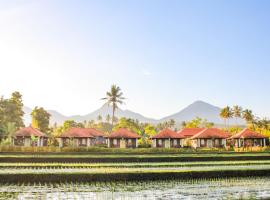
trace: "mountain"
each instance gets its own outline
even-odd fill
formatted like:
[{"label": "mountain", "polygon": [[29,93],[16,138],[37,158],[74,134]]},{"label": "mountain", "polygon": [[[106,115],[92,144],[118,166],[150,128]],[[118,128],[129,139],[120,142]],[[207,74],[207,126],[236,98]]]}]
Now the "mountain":
[{"label": "mountain", "polygon": [[[145,117],[138,113],[128,110],[117,109],[115,114],[119,118],[124,117],[128,118],[137,119],[141,122],[146,122],[156,124],[160,122],[163,122],[170,119],[174,119],[177,123],[181,123],[183,121],[189,121],[197,117],[205,119],[216,124],[224,124],[223,120],[219,116],[221,108],[202,101],[195,101],[195,102],[178,112],[169,116],[163,118],[159,120],[154,119]],[[58,124],[62,124],[66,120],[70,120],[72,119],[78,122],[82,122],[85,120],[89,121],[90,120],[96,120],[99,114],[104,120],[109,113],[112,117],[112,107],[105,103],[102,107],[86,115],[82,115],[66,116],[54,110],[47,110],[51,115],[50,123],[53,124],[56,122]],[[24,120],[26,125],[30,123],[31,119],[30,114],[32,110],[27,107],[24,108],[25,114]],[[235,124],[235,119],[231,119],[229,124]],[[238,120],[238,123],[242,125],[245,122],[242,120]]]},{"label": "mountain", "polygon": [[[112,115],[112,107],[105,103],[102,107],[86,115],[82,115],[66,116],[54,110],[49,110],[47,111],[51,114],[50,123],[51,124],[55,124],[53,123],[62,124],[64,121],[69,120],[74,120],[78,122],[82,122],[85,120],[89,121],[90,120],[96,120],[99,115],[101,115],[103,119],[104,120],[109,113],[111,117]],[[137,119],[141,122],[147,123],[154,123],[154,124],[158,122],[158,120],[153,119],[145,117],[142,115],[138,113],[128,110],[123,110],[119,108],[119,109],[116,110],[115,115],[119,118],[124,117],[128,118]],[[32,111],[33,110],[28,107],[24,107],[25,116],[24,117],[24,121],[26,125],[30,124],[31,122],[31,117],[30,115]]]},{"label": "mountain", "polygon": [[202,101],[195,101],[195,102],[178,112],[169,116],[162,118],[161,121],[165,121],[171,119],[173,119],[178,122],[189,121],[197,117],[204,118],[202,119],[206,119],[210,122],[213,122],[219,124],[223,123],[221,119],[219,118],[220,108],[207,103]]}]

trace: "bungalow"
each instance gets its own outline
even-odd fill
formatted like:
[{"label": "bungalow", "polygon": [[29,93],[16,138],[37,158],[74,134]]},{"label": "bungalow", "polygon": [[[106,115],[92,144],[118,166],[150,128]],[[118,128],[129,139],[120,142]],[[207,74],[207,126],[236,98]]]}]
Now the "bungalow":
[{"label": "bungalow", "polygon": [[170,129],[165,129],[163,130],[151,138],[153,142],[152,143],[152,147],[157,148],[178,148],[183,147],[184,137],[179,134],[175,132]]},{"label": "bungalow", "polygon": [[203,147],[212,148],[217,148],[226,147],[226,140],[229,136],[227,133],[219,129],[215,128],[206,128],[204,129],[195,135],[191,137],[192,143],[192,147],[197,148]]},{"label": "bungalow", "polygon": [[58,140],[60,148],[61,147],[68,146],[70,145],[74,147],[88,147],[93,146],[97,144],[103,144],[105,143],[104,134],[101,132],[95,129],[91,128],[70,128],[70,129],[61,135]]},{"label": "bungalow", "polygon": [[186,147],[191,147],[191,140],[192,142],[191,137],[192,137],[203,130],[205,129],[203,128],[184,128],[179,131],[177,133],[184,137],[183,146]]},{"label": "bungalow", "polygon": [[12,140],[13,145],[18,146],[23,146],[27,147],[34,146],[47,146],[48,142],[48,138],[46,134],[43,133],[37,129],[33,128],[31,125],[28,127],[22,128],[16,132],[15,133]]},{"label": "bungalow", "polygon": [[108,136],[107,137],[107,144],[109,148],[134,148],[138,147],[138,140],[140,137],[139,135],[124,128],[120,128],[120,129],[112,133]]},{"label": "bungalow", "polygon": [[247,147],[262,146],[262,147],[266,146],[266,137],[259,133],[252,131],[248,129],[245,129],[235,135],[229,138],[233,142],[234,146],[239,148],[240,147]]}]

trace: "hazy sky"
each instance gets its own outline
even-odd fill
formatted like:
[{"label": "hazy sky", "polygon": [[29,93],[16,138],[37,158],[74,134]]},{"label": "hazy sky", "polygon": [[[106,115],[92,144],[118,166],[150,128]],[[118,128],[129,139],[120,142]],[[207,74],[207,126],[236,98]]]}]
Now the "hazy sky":
[{"label": "hazy sky", "polygon": [[48,109],[54,109],[67,115],[88,113],[100,107],[103,103],[100,98],[104,97],[111,84],[115,83],[121,87],[127,99],[124,107],[149,117],[158,118],[174,113],[196,100],[200,99],[218,106],[238,104],[251,109],[261,116],[270,116],[270,0],[215,0],[209,1],[203,0],[117,0],[113,1],[91,0],[17,0],[0,0],[0,95],[9,96],[12,91],[17,90],[23,94],[24,104],[30,107],[42,106]]}]

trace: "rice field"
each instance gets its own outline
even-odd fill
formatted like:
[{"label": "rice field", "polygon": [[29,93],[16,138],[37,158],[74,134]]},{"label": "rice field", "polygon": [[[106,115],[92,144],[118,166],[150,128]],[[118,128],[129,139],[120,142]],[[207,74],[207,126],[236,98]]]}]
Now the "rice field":
[{"label": "rice field", "polygon": [[147,181],[125,182],[101,182],[81,183],[39,184],[41,183],[29,184],[4,184],[0,185],[0,200],[13,199],[27,200],[38,199],[95,199],[99,200],[108,199],[122,200],[137,199],[135,200],[144,199],[214,199],[270,199],[270,182],[269,178],[248,177],[246,178],[209,179],[195,179],[184,181],[179,180],[169,181]]},{"label": "rice field", "polygon": [[[188,158],[201,158],[205,156],[195,155],[191,157],[185,157],[186,161],[175,161],[174,158],[181,158],[180,155],[161,155],[133,155],[129,158],[136,159],[131,162],[124,160],[124,162],[116,162],[119,157],[115,155],[101,155],[104,159],[111,158],[114,162],[103,161],[105,162],[90,162],[88,159],[87,162],[71,162],[69,155],[52,155],[7,155],[1,154],[2,162],[0,162],[0,199],[17,199],[21,200],[28,199],[119,199],[196,199],[253,199],[270,198],[270,159],[261,159],[267,154],[242,156],[243,160],[227,160],[229,155],[214,156],[214,158],[227,158],[221,161],[214,160],[196,161],[191,162]],[[97,155],[83,155],[76,157],[75,154],[70,157],[76,159],[91,158],[99,156]],[[52,158],[59,162],[40,162],[39,158],[43,159]],[[144,162],[134,162],[138,157],[147,158]],[[163,161],[157,162],[160,158],[165,158],[169,160],[168,162]],[[148,158],[155,158],[156,160],[147,163]],[[9,156],[14,156],[12,162],[8,162]],[[120,155],[121,159],[127,159],[126,155]],[[63,160],[67,159],[67,162],[59,161],[59,157]],[[24,160],[21,162],[20,158],[29,160]],[[206,158],[211,157],[209,154]],[[250,160],[250,157],[255,158]]]}]

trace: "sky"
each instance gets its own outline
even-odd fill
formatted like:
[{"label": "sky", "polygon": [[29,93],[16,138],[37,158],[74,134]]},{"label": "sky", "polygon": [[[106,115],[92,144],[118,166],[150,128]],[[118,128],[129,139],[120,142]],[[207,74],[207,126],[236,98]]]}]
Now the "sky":
[{"label": "sky", "polygon": [[269,92],[270,80],[270,1],[266,0],[126,0],[102,0],[0,0],[0,94],[7,98],[14,91],[20,91],[23,96],[24,104],[29,107],[40,106],[58,111],[66,115],[86,114],[99,108],[104,103],[100,100],[110,88],[111,84],[117,84],[122,90],[127,99],[122,107],[156,119],[175,113],[198,99],[222,107],[236,104],[249,109],[261,117],[270,117],[270,96]]}]

